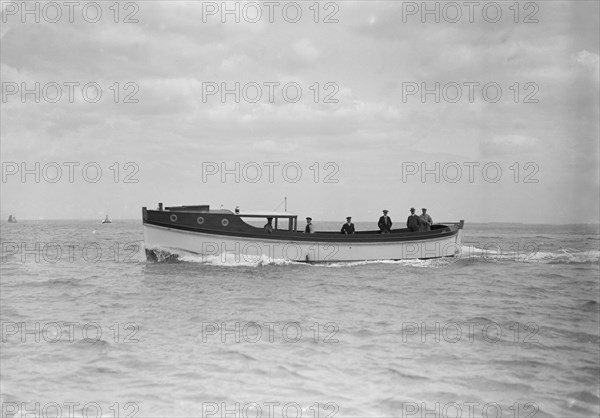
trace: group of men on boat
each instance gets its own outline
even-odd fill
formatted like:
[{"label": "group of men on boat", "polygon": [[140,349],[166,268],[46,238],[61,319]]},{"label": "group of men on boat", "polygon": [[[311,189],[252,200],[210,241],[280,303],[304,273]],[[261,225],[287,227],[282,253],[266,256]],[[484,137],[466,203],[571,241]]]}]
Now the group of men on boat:
[{"label": "group of men on boat", "polygon": [[[410,232],[425,231],[430,231],[433,221],[426,208],[422,208],[422,215],[415,215],[415,208],[410,209],[411,214],[407,219],[406,226]],[[389,211],[384,208],[383,213],[378,222],[378,227],[381,234],[388,234],[392,232],[392,220],[388,215]],[[346,234],[354,234],[356,231],[354,224],[352,222],[352,217],[348,216],[341,229],[341,233]],[[307,223],[304,230],[305,233],[314,233],[315,229],[310,216],[305,219]],[[267,224],[264,225],[264,229],[269,233],[273,231],[272,218],[267,218]]]},{"label": "group of men on boat", "polygon": [[[410,232],[423,231],[427,231],[431,230],[431,226],[433,223],[431,216],[426,213],[427,209],[422,207],[422,214],[419,216],[415,214],[415,208],[410,209],[411,214],[407,219],[406,226]],[[385,209],[383,211],[383,215],[379,218],[378,225],[381,234],[386,234],[391,233],[392,229],[392,221],[388,214],[389,210]],[[351,221],[351,217],[346,217],[347,222],[341,227],[341,233],[346,234],[355,234],[355,229],[354,225]]]}]

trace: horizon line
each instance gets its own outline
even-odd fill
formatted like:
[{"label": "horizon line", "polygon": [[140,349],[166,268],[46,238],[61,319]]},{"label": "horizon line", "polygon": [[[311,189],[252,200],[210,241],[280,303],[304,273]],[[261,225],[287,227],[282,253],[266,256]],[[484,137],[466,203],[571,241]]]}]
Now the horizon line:
[{"label": "horizon line", "polygon": [[[600,221],[596,222],[572,223],[530,223],[506,221],[500,221],[470,222],[465,219],[465,225],[472,224],[494,224],[527,225],[549,225],[558,226],[565,225],[563,226],[582,225],[593,225],[600,226]],[[49,221],[92,221],[101,223],[102,220],[98,220],[97,218],[58,218],[38,219],[24,218],[20,220],[17,218],[18,223],[26,221],[40,222]],[[112,223],[116,221],[141,221],[141,218],[111,218]],[[316,222],[343,222],[343,220],[320,220]],[[372,220],[365,221],[363,220],[357,220],[353,223],[375,222]],[[438,224],[456,223],[460,222],[459,221],[439,222]],[[2,219],[1,223],[9,223],[8,220]]]}]

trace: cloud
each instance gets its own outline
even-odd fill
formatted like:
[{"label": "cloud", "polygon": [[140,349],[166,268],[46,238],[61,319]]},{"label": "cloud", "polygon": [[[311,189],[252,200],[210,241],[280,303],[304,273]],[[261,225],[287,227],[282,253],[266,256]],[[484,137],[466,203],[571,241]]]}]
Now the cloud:
[{"label": "cloud", "polygon": [[[535,24],[515,23],[508,3],[502,3],[504,20],[493,24],[483,20],[455,22],[423,23],[419,14],[402,21],[402,2],[340,2],[335,24],[321,22],[333,9],[321,9],[320,22],[315,24],[310,3],[303,3],[303,20],[291,25],[276,14],[274,23],[222,22],[220,14],[204,19],[201,2],[139,2],[138,23],[114,23],[108,3],[102,3],[108,18],[94,25],[81,21],[22,25],[18,16],[2,27],[2,82],[97,82],[103,85],[106,99],[112,99],[111,85],[132,82],[138,87],[137,103],[115,103],[113,99],[90,104],[80,98],[73,103],[36,103],[17,96],[2,104],[2,156],[13,161],[47,160],[84,162],[102,158],[107,168],[116,160],[138,162],[143,180],[131,194],[107,183],[103,200],[131,208],[128,216],[138,216],[137,209],[143,199],[160,200],[163,195],[186,204],[186,191],[202,189],[207,199],[242,195],[248,201],[266,201],[275,194],[289,192],[291,185],[207,185],[198,183],[202,161],[273,161],[334,162],[340,166],[338,185],[294,184],[296,196],[317,195],[329,198],[343,196],[348,205],[358,194],[373,207],[387,206],[390,186],[399,205],[405,195],[443,207],[451,195],[464,197],[451,205],[453,213],[481,206],[478,195],[490,200],[479,220],[496,220],[506,214],[507,202],[531,201],[535,195],[541,209],[530,220],[538,222],[561,222],[551,209],[561,193],[596,173],[598,165],[598,41],[593,2],[546,2]],[[461,184],[402,184],[399,168],[404,160],[433,163],[451,158],[457,161],[499,161],[505,170],[515,162],[536,161],[544,178],[534,186],[511,183],[500,186]],[[302,98],[295,104],[283,99],[280,87],[270,103],[265,92],[256,103],[229,94],[223,104],[220,93],[203,101],[203,86],[208,82],[231,86],[265,82],[296,83],[302,88]],[[456,103],[417,94],[404,101],[403,87],[407,81],[431,86],[465,82],[496,83],[503,89],[500,102],[487,102],[479,87],[470,103],[466,86]],[[26,202],[23,211],[47,210],[46,217],[58,217],[51,193],[41,193],[48,201],[40,200],[28,184],[2,184],[10,201]],[[90,194],[87,183],[62,186],[63,198],[75,207],[87,205],[79,198]],[[597,194],[588,193],[590,214],[598,212]],[[568,170],[551,170],[567,160]],[[524,103],[531,93],[537,101]],[[50,186],[39,184],[35,191]]]},{"label": "cloud", "polygon": [[304,38],[293,45],[293,48],[298,57],[305,61],[312,62],[316,60],[319,56],[319,51],[308,39]]},{"label": "cloud", "polygon": [[581,50],[583,51],[579,51],[575,59],[577,63],[578,63],[593,73],[597,75],[599,71],[599,60],[600,62],[599,54],[590,52],[586,50]]},{"label": "cloud", "polygon": [[539,146],[540,142],[538,139],[530,136],[519,134],[507,134],[509,135],[495,136],[483,139],[481,147],[483,155],[490,156],[499,156],[524,154],[534,150]]}]

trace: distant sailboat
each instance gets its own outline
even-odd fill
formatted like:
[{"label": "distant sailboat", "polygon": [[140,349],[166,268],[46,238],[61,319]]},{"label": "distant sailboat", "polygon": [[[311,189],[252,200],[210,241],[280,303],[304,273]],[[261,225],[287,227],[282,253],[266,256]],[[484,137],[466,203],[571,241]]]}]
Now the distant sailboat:
[{"label": "distant sailboat", "polygon": [[10,213],[8,220],[9,223],[17,223],[17,221],[16,217],[11,214]]},{"label": "distant sailboat", "polygon": [[113,222],[109,219],[108,214],[107,214],[104,220],[103,219],[101,223],[104,224],[109,224]]}]

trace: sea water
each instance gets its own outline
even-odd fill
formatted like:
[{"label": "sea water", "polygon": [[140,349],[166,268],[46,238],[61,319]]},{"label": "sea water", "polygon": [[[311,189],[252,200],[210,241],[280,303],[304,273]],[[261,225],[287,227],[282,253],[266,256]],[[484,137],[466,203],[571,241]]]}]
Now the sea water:
[{"label": "sea water", "polygon": [[185,254],[167,263],[145,261],[141,221],[118,221],[105,226],[96,221],[21,221],[17,224],[2,223],[0,310],[2,325],[0,389],[3,416],[151,417],[192,416],[233,417],[344,417],[353,416],[402,417],[533,417],[596,416],[600,415],[599,262],[599,233],[597,225],[466,224],[461,256],[451,259],[341,263],[314,265],[278,260],[241,260]]}]

